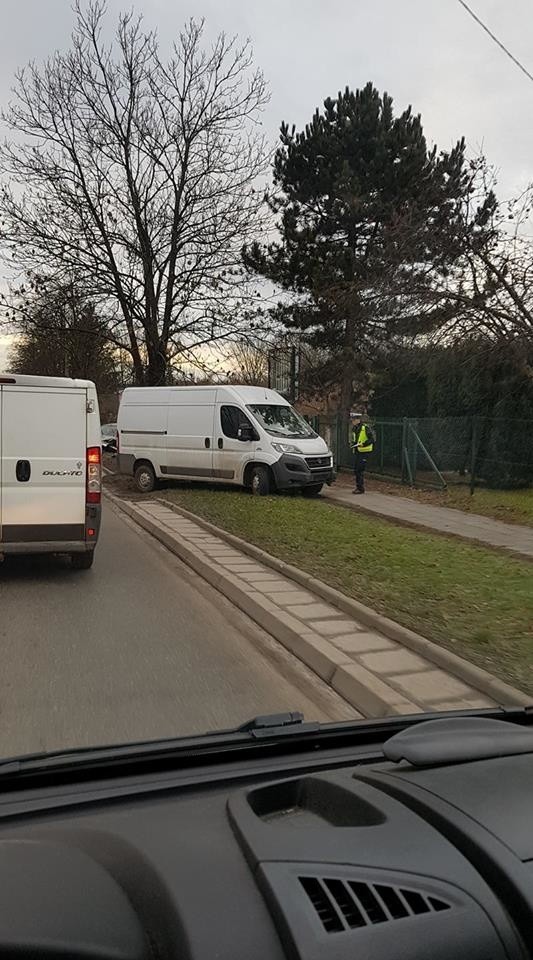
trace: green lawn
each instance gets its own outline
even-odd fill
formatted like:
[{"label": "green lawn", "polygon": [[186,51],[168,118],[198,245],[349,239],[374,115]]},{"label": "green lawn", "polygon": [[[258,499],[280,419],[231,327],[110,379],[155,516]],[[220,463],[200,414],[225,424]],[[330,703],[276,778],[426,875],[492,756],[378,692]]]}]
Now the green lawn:
[{"label": "green lawn", "polygon": [[533,564],[459,541],[396,526],[380,519],[353,513],[323,502],[294,497],[254,498],[240,491],[171,488],[156,494],[177,503],[282,559],[292,563],[407,626],[436,641],[533,694]]}]

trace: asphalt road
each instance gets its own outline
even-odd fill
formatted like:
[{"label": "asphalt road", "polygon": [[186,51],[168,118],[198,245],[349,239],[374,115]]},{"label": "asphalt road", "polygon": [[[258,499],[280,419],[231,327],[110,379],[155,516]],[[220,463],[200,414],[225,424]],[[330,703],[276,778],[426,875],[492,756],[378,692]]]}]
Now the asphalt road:
[{"label": "asphalt road", "polygon": [[349,718],[351,709],[312,673],[153,539],[106,503],[100,542],[91,571],[73,571],[65,558],[9,558],[0,567],[0,758],[35,751],[183,735],[236,725],[256,715],[287,710],[302,710],[308,719],[329,720]]}]

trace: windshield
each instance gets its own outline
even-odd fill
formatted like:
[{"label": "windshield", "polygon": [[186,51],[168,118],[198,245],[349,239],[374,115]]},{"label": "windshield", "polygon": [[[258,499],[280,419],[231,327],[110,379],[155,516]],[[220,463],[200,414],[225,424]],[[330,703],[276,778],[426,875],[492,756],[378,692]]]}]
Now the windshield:
[{"label": "windshield", "polygon": [[227,730],[260,716],[297,712],[320,723],[533,704],[533,163],[531,2],[392,0],[204,3],[206,18],[183,15],[193,4],[147,0],[6,0],[0,48],[0,756]]},{"label": "windshield", "polygon": [[272,436],[296,439],[309,439],[317,436],[310,426],[293,408],[287,405],[261,404],[252,404],[247,407],[261,426]]}]

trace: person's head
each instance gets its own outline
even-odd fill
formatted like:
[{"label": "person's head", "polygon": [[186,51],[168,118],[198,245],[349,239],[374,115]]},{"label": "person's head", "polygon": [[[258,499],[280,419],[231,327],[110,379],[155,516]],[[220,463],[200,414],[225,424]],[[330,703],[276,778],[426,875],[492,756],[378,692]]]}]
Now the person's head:
[{"label": "person's head", "polygon": [[364,420],[364,411],[358,410],[360,411],[352,411],[350,416],[351,416],[352,425],[356,426],[360,425]]}]

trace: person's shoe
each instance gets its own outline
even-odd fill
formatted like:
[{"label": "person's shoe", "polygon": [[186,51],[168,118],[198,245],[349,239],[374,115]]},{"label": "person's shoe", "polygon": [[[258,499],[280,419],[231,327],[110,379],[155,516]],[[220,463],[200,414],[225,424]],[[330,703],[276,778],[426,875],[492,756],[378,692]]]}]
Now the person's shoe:
[{"label": "person's shoe", "polygon": [[366,492],[359,490],[355,489],[351,492],[355,495],[362,495]]}]

